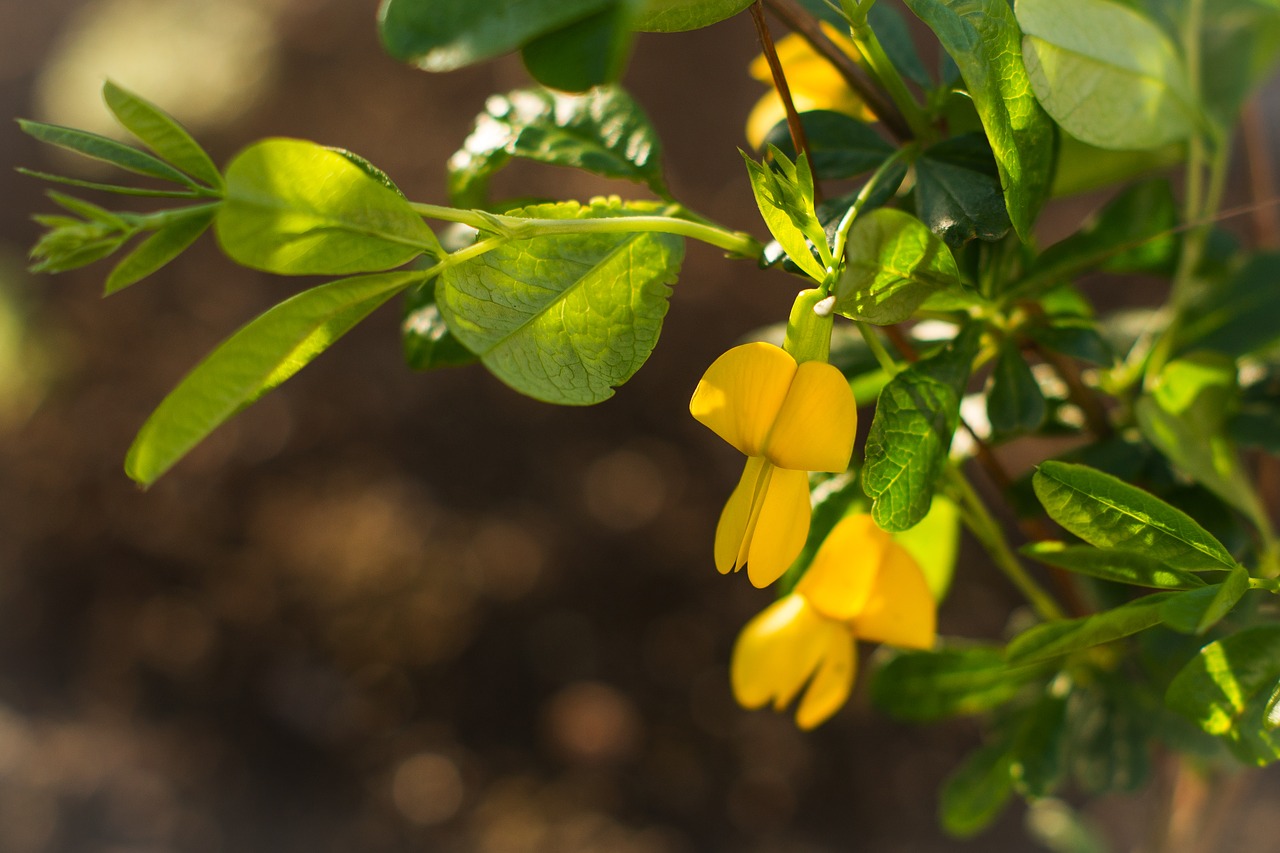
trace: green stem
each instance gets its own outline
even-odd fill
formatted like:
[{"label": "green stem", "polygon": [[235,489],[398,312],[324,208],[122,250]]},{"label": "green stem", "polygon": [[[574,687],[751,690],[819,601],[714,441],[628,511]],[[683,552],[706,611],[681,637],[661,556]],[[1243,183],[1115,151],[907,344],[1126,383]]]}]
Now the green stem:
[{"label": "green stem", "polygon": [[1062,619],[1066,616],[1051,595],[1045,590],[1027,573],[1008,543],[1003,531],[959,467],[949,466],[946,473],[948,483],[958,499],[966,525],[987,551],[997,566],[1023,595],[1040,618],[1045,621]]},{"label": "green stem", "polygon": [[862,187],[851,206],[842,219],[838,226],[832,253],[838,264],[843,258],[848,236],[854,221],[875,189],[895,165],[902,159],[914,157],[916,148],[909,145],[898,149],[881,164]]},{"label": "green stem", "polygon": [[413,209],[423,217],[460,223],[511,239],[524,239],[551,234],[662,232],[696,239],[740,256],[752,258],[758,257],[763,248],[762,244],[748,234],[729,231],[720,227],[673,216],[625,216],[588,219],[545,219],[525,218],[460,209],[422,203],[410,203]]},{"label": "green stem", "polygon": [[889,58],[867,20],[866,14],[872,3],[857,4],[856,0],[840,0],[846,15],[849,19],[852,39],[873,79],[887,92],[906,120],[915,139],[929,141],[935,134],[927,114],[922,106],[911,93],[900,73]]},{"label": "green stem", "polygon": [[861,321],[855,321],[855,325],[883,371],[891,377],[897,375],[903,368],[890,354],[872,325]]}]

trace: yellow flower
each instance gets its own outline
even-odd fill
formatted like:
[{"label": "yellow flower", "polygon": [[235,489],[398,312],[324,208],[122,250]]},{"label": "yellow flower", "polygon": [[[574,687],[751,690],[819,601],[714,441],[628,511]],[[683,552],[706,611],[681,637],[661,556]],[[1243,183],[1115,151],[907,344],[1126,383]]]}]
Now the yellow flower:
[{"label": "yellow flower", "polygon": [[856,639],[925,650],[935,643],[936,607],[923,572],[908,552],[877,526],[868,514],[845,517],[831,532],[793,593],[775,602],[751,620],[741,632],[732,654],[731,681],[735,698],[745,708],[754,709],[772,703],[775,710],[783,711],[804,688],[796,713],[797,726],[809,730],[827,719],[845,703],[852,689],[856,668]]},{"label": "yellow flower", "polygon": [[716,529],[715,562],[721,574],[747,567],[751,583],[764,588],[779,578],[803,548],[811,520],[807,471],[843,472],[848,466],[856,430],[856,405],[847,380],[833,365],[815,360],[800,363],[778,346],[754,342],[729,349],[706,370],[690,402],[691,415],[749,457],[740,481],[726,504]]},{"label": "yellow flower", "polygon": [[[797,111],[828,110],[839,112],[867,121],[876,121],[875,117],[830,62],[815,51],[801,35],[793,33],[776,42],[776,49]],[[769,130],[786,116],[781,98],[773,88],[773,78],[766,58],[761,54],[749,66],[749,75],[770,86],[770,91],[757,102],[747,121],[747,139],[753,147],[760,148]],[[822,25],[825,34],[845,53],[856,60],[858,52],[850,39],[825,21]]]}]

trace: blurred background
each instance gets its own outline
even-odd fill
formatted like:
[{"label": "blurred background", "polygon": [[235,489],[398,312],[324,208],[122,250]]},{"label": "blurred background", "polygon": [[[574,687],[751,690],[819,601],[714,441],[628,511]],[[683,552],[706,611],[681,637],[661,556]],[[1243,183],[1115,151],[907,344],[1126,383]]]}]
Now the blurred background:
[{"label": "blurred background", "polygon": [[[903,726],[872,713],[862,690],[831,723],[802,736],[786,716],[738,710],[729,693],[726,662],[737,631],[771,596],[711,567],[715,519],[740,470],[740,456],[687,417],[687,399],[705,365],[752,328],[786,318],[794,283],[692,243],[658,351],[616,398],[591,409],[558,409],[517,396],[477,367],[417,376],[402,366],[396,308],[386,307],[286,385],[229,424],[145,494],[122,474],[122,456],[146,415],[196,360],[247,319],[308,284],[235,268],[207,237],[162,273],[103,302],[104,263],[55,277],[27,275],[24,256],[38,232],[28,215],[52,209],[39,182],[13,173],[14,164],[95,179],[91,163],[59,157],[0,122],[0,660],[0,851],[76,853],[407,851],[621,853],[1032,850],[1019,805],[988,834],[967,843],[944,838],[935,819],[938,786],[981,737],[975,725]],[[351,0],[0,0],[0,113],[113,132],[98,90],[107,75],[176,114],[222,163],[260,136],[296,136],[351,149],[380,166],[415,200],[444,201],[444,165],[490,94],[528,85],[519,63],[507,60],[433,77],[386,58],[376,40],[374,3]],[[692,34],[640,37],[626,83],[659,128],[674,194],[721,223],[763,235],[737,153],[747,112],[762,90],[744,71],[758,46],[746,15]],[[967,544],[957,584],[940,614],[942,633],[998,639],[1016,597]],[[494,194],[577,198],[642,190],[519,163],[499,177]],[[1157,800],[1133,795],[1104,801],[1090,813],[1120,838],[1140,839]],[[1238,798],[1257,840],[1280,837],[1273,773]],[[1057,234],[1073,226],[1097,199],[1058,206]],[[1274,850],[1240,838],[1224,849]]]}]

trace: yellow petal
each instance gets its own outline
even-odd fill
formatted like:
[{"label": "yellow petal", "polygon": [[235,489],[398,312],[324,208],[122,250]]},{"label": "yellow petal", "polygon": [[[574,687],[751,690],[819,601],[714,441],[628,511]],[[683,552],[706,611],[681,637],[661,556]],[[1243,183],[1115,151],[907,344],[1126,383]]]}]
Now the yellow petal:
[{"label": "yellow petal", "polygon": [[845,627],[832,625],[837,629],[829,633],[827,651],[800,702],[796,714],[796,722],[801,729],[810,730],[825,721],[843,706],[851,693],[856,671],[856,645],[854,639]]},{"label": "yellow petal", "polygon": [[780,468],[839,473],[847,470],[854,443],[857,420],[856,403],[849,383],[837,368],[825,362],[809,361],[799,365],[768,437],[764,456]]},{"label": "yellow petal", "polygon": [[933,646],[936,636],[936,604],[930,593],[927,581],[920,567],[905,549],[895,543],[890,543],[870,595],[862,611],[852,622],[854,633],[860,638],[905,648],[928,649]]},{"label": "yellow petal", "polygon": [[789,704],[817,667],[828,648],[831,627],[844,632],[843,627],[819,616],[801,596],[792,594],[777,601],[756,616],[744,627],[735,644],[730,664],[730,677],[733,693],[739,704],[748,709],[759,708],[771,703],[778,709]]},{"label": "yellow petal", "polygon": [[766,483],[761,482],[762,476],[767,476],[773,468],[760,457],[750,457],[747,461],[741,478],[725,505],[716,528],[714,552],[715,564],[720,573],[725,574],[738,569],[746,562],[746,555],[752,529],[758,513],[753,512],[758,503],[757,499]]},{"label": "yellow petal", "polygon": [[754,528],[748,531],[750,539],[746,563],[749,579],[754,586],[763,588],[773,583],[789,568],[801,551],[808,535],[811,514],[808,478],[806,472],[780,469],[765,465],[772,470],[763,492],[762,501]]},{"label": "yellow petal", "polygon": [[751,343],[732,348],[716,359],[703,375],[690,402],[692,416],[747,456],[761,456],[763,447],[796,372],[796,361],[779,347],[764,343]]},{"label": "yellow petal", "polygon": [[803,594],[819,612],[831,619],[847,621],[863,612],[873,589],[886,553],[892,544],[889,534],[880,529],[869,514],[861,513],[848,516],[840,521],[827,536],[807,571],[796,586],[796,592]]}]

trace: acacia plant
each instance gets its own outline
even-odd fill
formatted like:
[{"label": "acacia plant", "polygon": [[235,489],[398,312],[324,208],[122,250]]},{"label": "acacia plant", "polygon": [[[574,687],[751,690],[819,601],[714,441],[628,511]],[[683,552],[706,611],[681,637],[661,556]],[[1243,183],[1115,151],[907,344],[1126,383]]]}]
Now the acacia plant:
[{"label": "acacia plant", "polygon": [[[717,358],[692,394],[691,413],[747,459],[708,550],[718,569],[777,590],[777,600],[744,628],[731,659],[732,690],[745,707],[792,705],[803,729],[822,723],[845,702],[855,681],[856,639],[885,644],[868,678],[871,698],[883,713],[918,722],[975,714],[988,735],[942,791],[942,824],[957,835],[980,831],[1014,793],[1038,802],[1060,791],[1094,794],[1143,786],[1155,753],[1213,772],[1280,759],[1280,544],[1245,457],[1280,452],[1280,319],[1273,296],[1280,255],[1246,252],[1218,228],[1236,118],[1280,44],[1280,5],[1268,0],[903,0],[919,27],[887,0],[383,0],[378,26],[391,55],[436,73],[518,51],[536,86],[493,96],[448,166],[448,204],[411,200],[384,172],[354,153],[292,138],[254,141],[220,170],[179,123],[138,95],[108,82],[103,93],[112,113],[145,149],[66,127],[23,121],[28,134],[151,180],[117,185],[36,173],[78,191],[151,197],[155,212],[118,212],[59,191],[31,256],[38,271],[72,270],[131,247],[105,278],[110,294],[153,274],[210,229],[231,262],[275,274],[334,276],[255,317],[196,365],[142,426],[124,462],[128,477],[149,486],[220,424],[286,380],[392,297],[405,297],[404,347],[410,366],[421,371],[477,362],[516,391],[556,405],[602,402],[641,368],[657,343],[687,239],[722,248],[731,263],[757,263],[798,293],[789,319]],[[772,88],[751,117],[745,171],[771,242],[722,227],[672,195],[664,182],[659,139],[639,105],[617,84],[636,33],[699,29],[741,12],[753,15],[763,52],[751,72]],[[935,636],[935,612],[952,579],[956,533],[963,525],[1026,599],[1004,641]],[[489,180],[515,157],[635,182],[648,199],[494,201]],[[1160,278],[1168,299],[1147,311],[1101,312],[1075,282],[1097,272]],[[1110,187],[1112,199],[1075,233],[1047,247],[1036,240],[1037,215],[1051,196]],[[1070,448],[1023,479],[1010,478],[992,448],[1030,436],[1059,437],[1038,447]],[[969,479],[980,466],[1008,506],[995,513]],[[856,445],[858,407],[875,408],[864,443]],[[793,32],[774,42],[766,10]]]}]

